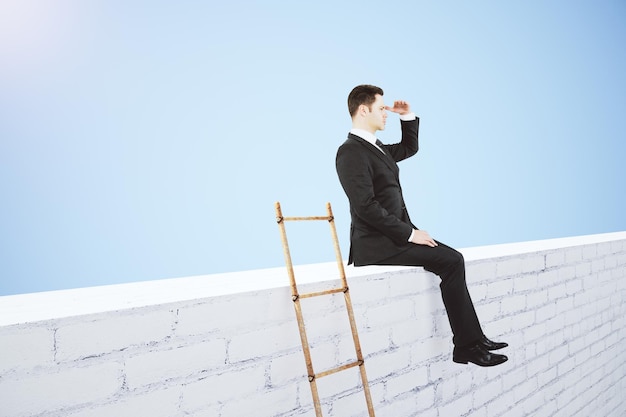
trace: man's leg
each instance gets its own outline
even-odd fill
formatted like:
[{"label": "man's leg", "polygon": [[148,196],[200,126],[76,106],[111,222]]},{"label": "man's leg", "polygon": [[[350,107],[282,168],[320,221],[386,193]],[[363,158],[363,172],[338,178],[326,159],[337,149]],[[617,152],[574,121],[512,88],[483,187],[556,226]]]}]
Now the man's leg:
[{"label": "man's leg", "polygon": [[415,245],[399,254],[377,263],[379,264],[390,265],[421,266],[428,271],[433,272],[441,278],[440,287],[443,301],[453,334],[453,342],[455,346],[464,346],[480,339],[483,335],[481,327],[466,285],[465,266],[462,254],[454,249],[438,241],[438,247],[431,247],[423,245]]},{"label": "man's leg", "polygon": [[498,343],[490,341],[483,333],[466,284],[464,259],[461,253],[438,241],[438,247],[431,247],[423,245],[413,245],[406,251],[377,263],[381,265],[391,265],[422,266],[427,270],[440,276],[441,280],[440,287],[443,300],[453,334],[454,351],[453,360],[459,363],[466,363],[471,362],[481,366],[493,366],[505,362],[508,358],[503,355],[494,354],[488,351],[506,347],[507,343]]}]

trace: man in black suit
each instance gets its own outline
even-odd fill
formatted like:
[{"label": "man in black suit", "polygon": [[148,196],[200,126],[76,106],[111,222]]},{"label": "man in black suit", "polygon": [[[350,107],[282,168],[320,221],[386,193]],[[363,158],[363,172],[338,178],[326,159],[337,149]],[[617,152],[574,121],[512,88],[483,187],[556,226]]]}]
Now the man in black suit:
[{"label": "man in black suit", "polygon": [[[433,239],[426,231],[420,230],[411,222],[402,194],[397,163],[417,153],[419,120],[411,111],[409,103],[405,101],[395,101],[393,107],[385,106],[383,98],[383,90],[378,87],[369,85],[359,85],[352,90],[348,97],[348,107],[352,120],[352,128],[347,139],[337,150],[336,167],[340,182],[349,200],[351,217],[349,263],[356,266],[373,265],[392,265],[421,266],[441,277],[440,289],[453,334],[453,361],[459,363],[474,363],[480,366],[494,366],[504,362],[509,358],[489,351],[505,348],[508,344],[490,341],[483,333],[466,285],[464,260],[462,254],[450,247]],[[376,137],[374,133],[385,128],[387,111],[400,114],[402,135],[400,143],[389,145],[382,144]]]}]

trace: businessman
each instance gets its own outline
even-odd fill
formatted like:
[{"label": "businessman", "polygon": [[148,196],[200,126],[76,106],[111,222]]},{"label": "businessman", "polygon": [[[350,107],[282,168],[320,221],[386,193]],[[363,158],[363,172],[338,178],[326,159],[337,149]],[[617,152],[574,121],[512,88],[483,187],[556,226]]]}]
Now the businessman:
[{"label": "businessman", "polygon": [[[356,266],[373,265],[392,265],[421,266],[441,278],[440,289],[453,335],[453,362],[466,364],[470,362],[480,366],[495,366],[508,360],[507,356],[490,352],[506,347],[507,343],[490,341],[483,333],[466,285],[464,260],[462,254],[450,247],[434,239],[425,231],[418,229],[411,221],[405,204],[399,179],[399,169],[396,163],[417,154],[419,121],[406,101],[395,101],[392,106],[385,105],[381,88],[370,85],[358,85],[348,95],[348,108],[352,121],[352,128],[346,141],[339,147],[336,157],[336,168],[340,182],[349,200],[351,217],[349,263]],[[376,132],[384,130],[388,112],[398,113],[401,125],[401,139],[399,143],[387,145],[376,138]]]}]

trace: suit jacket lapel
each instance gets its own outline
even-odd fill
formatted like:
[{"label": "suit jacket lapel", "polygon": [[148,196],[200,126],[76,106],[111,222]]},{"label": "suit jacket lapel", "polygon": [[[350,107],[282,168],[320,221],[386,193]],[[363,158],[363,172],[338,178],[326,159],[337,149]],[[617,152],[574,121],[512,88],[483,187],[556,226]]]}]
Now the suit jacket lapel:
[{"label": "suit jacket lapel", "polygon": [[399,170],[397,165],[395,161],[387,152],[384,153],[377,149],[371,144],[364,139],[358,136],[354,135],[350,133],[348,137],[353,139],[360,143],[364,147],[370,152],[378,158],[379,158],[393,171],[398,179],[399,174]]}]

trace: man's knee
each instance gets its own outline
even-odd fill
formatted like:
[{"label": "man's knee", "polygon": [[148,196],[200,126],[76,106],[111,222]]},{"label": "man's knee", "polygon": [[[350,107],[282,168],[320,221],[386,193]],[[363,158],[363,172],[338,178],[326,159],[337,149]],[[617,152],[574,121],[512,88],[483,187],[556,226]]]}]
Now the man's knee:
[{"label": "man's knee", "polygon": [[440,276],[444,282],[445,281],[452,283],[452,282],[465,285],[465,263],[463,255],[459,252],[454,250],[449,252],[446,257],[444,264],[445,264],[441,270]]},{"label": "man's knee", "polygon": [[463,268],[465,263],[463,255],[459,252],[453,249],[448,251],[447,250],[445,257],[445,263],[451,267],[453,267],[457,268],[463,266]]},{"label": "man's knee", "polygon": [[463,265],[463,267],[465,263],[463,255],[460,252],[456,251],[454,253],[454,263],[458,265]]}]

